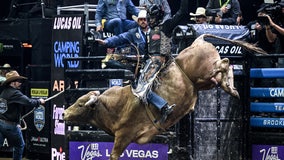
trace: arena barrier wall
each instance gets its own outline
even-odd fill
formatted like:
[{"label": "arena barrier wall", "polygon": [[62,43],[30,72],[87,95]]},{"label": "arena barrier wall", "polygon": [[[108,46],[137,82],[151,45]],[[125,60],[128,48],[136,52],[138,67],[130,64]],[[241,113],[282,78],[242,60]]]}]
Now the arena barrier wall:
[{"label": "arena barrier wall", "polygon": [[[255,160],[271,158],[284,159],[284,147],[283,138],[284,119],[283,115],[284,111],[284,95],[283,93],[284,89],[281,83],[276,83],[280,80],[284,80],[284,68],[268,68],[270,67],[263,68],[260,66],[256,67],[252,66],[250,69],[250,73],[249,75],[251,79],[250,81],[249,96],[249,111],[250,115],[249,128],[249,137],[251,153],[251,159]],[[267,56],[258,56],[259,61],[265,61],[266,58],[274,57],[277,63],[282,56],[276,55],[269,55]]]}]

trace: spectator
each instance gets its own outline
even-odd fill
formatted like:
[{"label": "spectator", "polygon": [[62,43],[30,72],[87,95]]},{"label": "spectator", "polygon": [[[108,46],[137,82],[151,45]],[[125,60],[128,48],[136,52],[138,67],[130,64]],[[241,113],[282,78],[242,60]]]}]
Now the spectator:
[{"label": "spectator", "polygon": [[[263,15],[266,16],[268,19],[269,23],[266,28],[266,35],[269,41],[274,42],[275,42],[276,49],[276,53],[280,53],[283,54],[284,52],[284,1],[282,0],[279,4],[281,7],[281,14],[276,16],[278,16],[281,17],[276,20],[278,21],[274,21],[271,19],[275,17],[270,17],[269,15],[265,14]],[[278,59],[277,67],[282,68],[284,68],[284,57],[283,59],[282,57]],[[277,83],[281,86],[284,86],[284,80],[282,79],[277,79]]]},{"label": "spectator", "polygon": [[280,20],[282,20],[282,23],[281,21],[277,23],[273,21],[271,17],[269,15],[265,14],[263,15],[267,17],[269,21],[269,25],[266,26],[266,35],[269,41],[272,42],[277,41],[275,40],[279,39],[276,52],[280,53],[284,53],[284,1],[283,3],[282,10],[282,14]]},{"label": "spectator", "polygon": [[46,102],[42,99],[34,100],[36,99],[31,99],[24,95],[20,90],[21,85],[23,81],[27,79],[27,78],[19,75],[17,71],[11,71],[6,74],[6,79],[3,83],[4,88],[0,95],[0,106],[1,104],[0,113],[0,144],[3,144],[5,138],[7,138],[10,146],[13,146],[13,160],[21,160],[23,155],[24,149],[25,144],[20,125],[20,121],[21,113],[23,110],[23,106],[38,107]]},{"label": "spectator", "polygon": [[[269,22],[264,19],[266,14],[267,14],[265,10],[265,5],[262,5],[262,6],[257,12],[258,19],[249,23],[247,25],[250,30],[251,34],[251,38],[249,42],[254,43],[259,47],[266,51],[266,52],[271,54],[276,52],[275,43],[276,45],[275,40],[268,39],[267,34],[267,33],[270,29]],[[253,59],[252,60],[254,66],[252,67],[269,68],[274,68],[276,60],[274,58],[270,57],[262,58],[257,57]],[[255,85],[261,87],[270,87],[275,86],[275,82],[274,80],[264,79],[255,79],[254,82]],[[276,34],[275,34],[271,32],[272,35],[276,37]]]},{"label": "spectator", "polygon": [[6,77],[5,76],[8,71],[9,73],[9,69],[11,68],[10,64],[7,63],[3,65],[2,68],[4,69],[0,70],[0,86],[6,79]]},{"label": "spectator", "polygon": [[207,19],[206,12],[205,8],[201,7],[199,7],[197,8],[195,13],[189,13],[191,14],[189,15],[194,17],[190,19],[193,20],[194,20],[196,24],[205,24],[207,23]]},{"label": "spectator", "polygon": [[237,17],[236,21],[237,25],[241,25],[241,23],[243,20],[242,12],[240,12]]},{"label": "spectator", "polygon": [[237,23],[236,21],[238,16],[241,12],[240,7],[238,0],[209,0],[206,6],[206,14],[207,16],[211,16],[210,21],[211,21],[210,23],[220,24],[225,25],[236,25]]},{"label": "spectator", "polygon": [[163,22],[168,19],[171,18],[171,9],[169,5],[167,0],[139,0],[139,6],[144,7],[147,9],[148,8],[152,5],[155,4],[163,7],[162,8],[162,9],[164,13],[163,20]]},{"label": "spectator", "polygon": [[247,26],[250,30],[251,34],[251,39],[248,41],[251,43],[255,43],[256,45],[264,50],[269,53],[273,53],[276,51],[274,45],[274,41],[269,40],[266,35],[268,25],[263,22],[259,17],[262,17],[266,14],[264,10],[262,8],[257,11],[258,19],[259,20],[253,21],[248,23]]},{"label": "spectator", "polygon": [[144,55],[146,52],[146,36],[145,36],[149,29],[146,17],[147,15],[147,11],[145,10],[141,10],[138,15],[138,17],[134,18],[137,23],[138,23],[138,27],[136,27],[128,31],[123,33],[116,36],[113,36],[106,39],[105,40],[97,39],[96,40],[99,44],[104,45],[107,47],[116,47],[127,44],[133,44],[138,48],[139,52],[139,54]]},{"label": "spectator", "polygon": [[[98,3],[95,17],[96,31],[102,31],[103,27],[102,26],[104,25],[104,30],[112,33],[116,35],[120,35],[119,34],[127,31],[132,28],[137,27],[137,23],[135,21],[127,19],[127,12],[132,15],[138,16],[139,9],[136,8],[131,0],[99,0]],[[102,19],[106,19],[106,20],[103,25],[102,23]]]}]

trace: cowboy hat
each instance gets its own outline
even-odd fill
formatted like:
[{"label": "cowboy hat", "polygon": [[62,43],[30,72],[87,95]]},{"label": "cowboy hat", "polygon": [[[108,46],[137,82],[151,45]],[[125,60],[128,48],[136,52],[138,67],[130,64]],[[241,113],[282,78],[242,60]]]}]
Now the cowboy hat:
[{"label": "cowboy hat", "polygon": [[[10,64],[7,63],[2,66],[0,67],[4,69],[2,70],[0,70],[0,73],[3,77],[4,75],[8,70],[7,69],[12,67],[10,65]],[[6,68],[6,69],[5,69],[5,68]]]},{"label": "cowboy hat", "polygon": [[190,13],[190,16],[196,16],[194,17],[198,16],[202,16],[206,17],[206,12],[205,8],[201,7],[199,7],[196,9],[196,13]]},{"label": "cowboy hat", "polygon": [[10,64],[7,63],[3,65],[3,68],[11,68]]},{"label": "cowboy hat", "polygon": [[134,15],[132,17],[133,20],[137,22],[138,22],[138,19],[141,18],[147,18],[147,11],[145,10],[140,10],[139,14],[138,12],[138,17]]},{"label": "cowboy hat", "polygon": [[6,80],[2,83],[2,87],[3,86],[10,83],[11,82],[18,80],[25,80],[28,78],[19,75],[17,71],[11,71],[7,73],[6,74]]}]

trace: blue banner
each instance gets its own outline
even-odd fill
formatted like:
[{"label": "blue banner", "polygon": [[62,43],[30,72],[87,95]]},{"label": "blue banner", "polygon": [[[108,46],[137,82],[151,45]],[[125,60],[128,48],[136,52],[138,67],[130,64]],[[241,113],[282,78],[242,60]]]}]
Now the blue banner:
[{"label": "blue banner", "polygon": [[[212,34],[217,36],[226,38],[234,40],[246,40],[250,33],[249,29],[245,26],[231,25],[226,25],[208,24],[190,24],[194,29],[196,33],[196,37],[197,37],[203,34]],[[223,41],[222,43],[224,43]]]},{"label": "blue banner", "polygon": [[[248,28],[244,26],[231,25],[227,25],[207,24],[189,24],[193,29],[194,35],[197,37],[203,34],[210,34],[229,39],[234,40],[242,40],[246,41],[250,35],[249,29]],[[225,40],[220,40],[213,38],[206,38],[206,40],[214,45],[218,51],[219,54],[223,56],[238,56],[243,54],[243,52],[242,47],[238,46],[239,45],[234,45],[229,42],[223,41]]]},{"label": "blue banner", "polygon": [[250,124],[252,127],[256,127],[273,128],[284,128],[284,118],[273,118],[257,117],[251,117],[250,120]]},{"label": "blue banner", "polygon": [[284,78],[284,68],[251,68],[250,71],[250,77],[253,78]]},{"label": "blue banner", "polygon": [[251,102],[250,107],[250,111],[253,112],[263,112],[278,113],[283,113],[284,111],[284,103],[272,103],[256,102]]},{"label": "blue banner", "polygon": [[268,98],[271,98],[284,97],[284,88],[252,88],[254,87],[250,88],[250,97]]}]

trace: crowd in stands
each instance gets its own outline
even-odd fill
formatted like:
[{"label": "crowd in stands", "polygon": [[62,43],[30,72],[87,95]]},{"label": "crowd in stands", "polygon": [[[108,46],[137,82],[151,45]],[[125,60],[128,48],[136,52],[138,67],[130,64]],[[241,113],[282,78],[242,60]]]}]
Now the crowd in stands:
[{"label": "crowd in stands", "polygon": [[[245,18],[241,11],[240,4],[238,0],[208,0],[207,6],[201,7],[197,7],[195,13],[191,13],[187,16],[190,16],[190,22],[198,24],[209,24],[232,25],[246,25],[251,31],[255,35],[251,35],[255,38],[251,40],[252,43],[256,43],[262,48],[268,52],[274,52],[283,53],[283,37],[284,33],[283,24],[284,24],[283,19],[284,10],[282,8],[280,15],[282,18],[276,17],[271,12],[266,10],[266,8],[273,4],[263,4],[257,12],[258,16],[255,20],[247,24],[242,24],[243,18]],[[138,27],[138,23],[134,20],[126,18],[128,13],[133,17],[137,17],[140,10],[148,10],[146,9],[153,5],[161,6],[163,13],[160,14],[163,18],[162,23],[168,19],[172,17],[171,8],[167,0],[139,0],[139,8],[135,7],[131,0],[99,0],[96,14],[94,18],[95,18],[97,28],[96,31],[107,31],[117,35],[128,31],[132,28]],[[277,3],[277,4],[283,8],[284,4],[283,0]],[[267,19],[265,20],[270,23],[264,23],[261,19]]]}]

